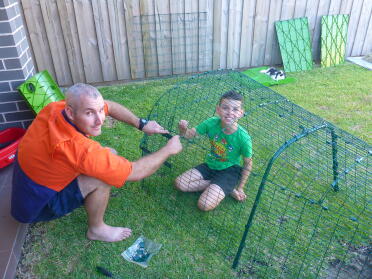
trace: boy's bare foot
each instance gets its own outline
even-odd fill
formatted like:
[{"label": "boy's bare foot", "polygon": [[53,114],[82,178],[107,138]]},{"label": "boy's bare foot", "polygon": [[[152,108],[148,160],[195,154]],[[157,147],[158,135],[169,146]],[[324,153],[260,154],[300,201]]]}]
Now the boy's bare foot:
[{"label": "boy's bare foot", "polygon": [[87,238],[91,240],[98,240],[108,242],[113,242],[120,241],[131,236],[132,231],[128,228],[120,227],[114,227],[104,224],[103,225],[93,228],[89,228],[87,232]]},{"label": "boy's bare foot", "polygon": [[239,201],[243,201],[245,200],[247,196],[246,195],[243,191],[239,191],[235,189],[231,192],[231,194],[230,195],[235,199]]}]

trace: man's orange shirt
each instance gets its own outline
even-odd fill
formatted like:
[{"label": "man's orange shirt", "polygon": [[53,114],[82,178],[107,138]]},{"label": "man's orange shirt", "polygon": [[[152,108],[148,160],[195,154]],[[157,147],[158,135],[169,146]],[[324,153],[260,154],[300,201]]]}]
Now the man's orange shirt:
[{"label": "man's orange shirt", "polygon": [[[47,106],[38,114],[36,118],[30,126],[21,141],[18,148],[18,161],[21,168],[30,179],[39,184],[47,187],[56,191],[60,191],[79,175],[82,174],[96,178],[116,187],[120,187],[124,184],[132,169],[131,163],[123,157],[113,154],[108,148],[103,147],[97,142],[87,137],[81,133],[71,124],[66,120],[62,113],[65,107],[65,101],[51,103]],[[105,103],[105,113],[109,112]]]}]

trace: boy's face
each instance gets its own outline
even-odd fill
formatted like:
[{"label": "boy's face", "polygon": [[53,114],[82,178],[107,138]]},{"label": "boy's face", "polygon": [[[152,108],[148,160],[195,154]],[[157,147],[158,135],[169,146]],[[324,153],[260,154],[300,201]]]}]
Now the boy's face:
[{"label": "boy's face", "polygon": [[238,121],[243,115],[244,111],[242,107],[242,102],[238,100],[228,99],[222,99],[219,105],[217,106],[216,111],[219,116],[220,116],[221,120],[224,125],[232,125]]}]

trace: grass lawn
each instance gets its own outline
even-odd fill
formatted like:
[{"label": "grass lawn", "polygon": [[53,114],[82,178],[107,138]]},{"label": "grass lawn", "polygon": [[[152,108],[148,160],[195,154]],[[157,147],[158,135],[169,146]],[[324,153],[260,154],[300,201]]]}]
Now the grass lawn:
[{"label": "grass lawn", "polygon": [[310,72],[289,73],[289,76],[294,77],[299,81],[294,83],[273,87],[271,88],[286,97],[291,101],[301,106],[307,110],[325,119],[344,130],[362,139],[370,144],[372,143],[372,72],[366,69],[351,63],[346,63],[336,67],[322,68],[318,67]]},{"label": "grass lawn", "polygon": [[[139,182],[126,184],[122,189],[114,189],[106,215],[106,222],[111,225],[122,225],[132,228],[134,234],[128,240],[117,243],[106,243],[90,241],[85,238],[86,224],[86,214],[83,208],[76,210],[70,215],[54,221],[32,225],[23,251],[24,253],[18,271],[18,278],[105,278],[94,271],[97,265],[103,266],[121,278],[229,278],[233,278],[237,275],[231,268],[231,255],[228,261],[219,254],[212,253],[217,246],[212,245],[215,232],[208,232],[208,241],[201,241],[198,231],[193,229],[195,224],[213,222],[218,228],[218,220],[224,217],[224,209],[240,210],[232,199],[209,215],[199,212],[193,205],[198,195],[191,194],[187,196],[176,193],[171,193],[164,197],[164,201],[159,202],[159,194],[156,187],[144,190]],[[291,101],[320,116],[351,134],[371,143],[372,72],[348,63],[337,67],[324,69],[318,68],[307,72],[289,74],[297,79],[296,83],[271,88],[282,94]],[[135,82],[120,86],[100,87],[103,97],[123,104],[139,116],[146,116],[162,93],[184,78],[180,77],[142,82]],[[108,119],[104,125],[103,134],[96,139],[103,145],[115,148],[119,154],[132,161],[142,156],[138,146],[143,134],[132,127]],[[147,270],[126,261],[119,255],[134,242],[141,234],[163,245],[158,255],[153,257]],[[180,212],[184,219],[175,218],[171,208],[162,209],[174,203],[191,203],[184,211]],[[172,178],[159,176],[154,180],[154,185],[171,183]],[[251,208],[253,201],[248,200],[245,206]],[[233,227],[224,229],[223,233],[228,234]],[[225,242],[235,243],[236,239],[231,238]],[[260,183],[252,177],[250,183]],[[236,247],[232,247],[230,253],[236,253]]]}]

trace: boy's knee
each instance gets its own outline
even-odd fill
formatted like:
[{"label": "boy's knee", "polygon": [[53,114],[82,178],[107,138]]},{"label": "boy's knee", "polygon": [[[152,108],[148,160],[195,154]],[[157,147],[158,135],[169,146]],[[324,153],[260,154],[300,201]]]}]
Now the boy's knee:
[{"label": "boy's knee", "polygon": [[175,181],[175,188],[181,191],[185,191],[186,190],[185,188],[185,184],[183,180],[182,176],[178,176]]},{"label": "boy's knee", "polygon": [[210,211],[216,208],[218,204],[214,204],[210,203],[207,201],[200,199],[198,201],[198,208],[202,211]]}]

